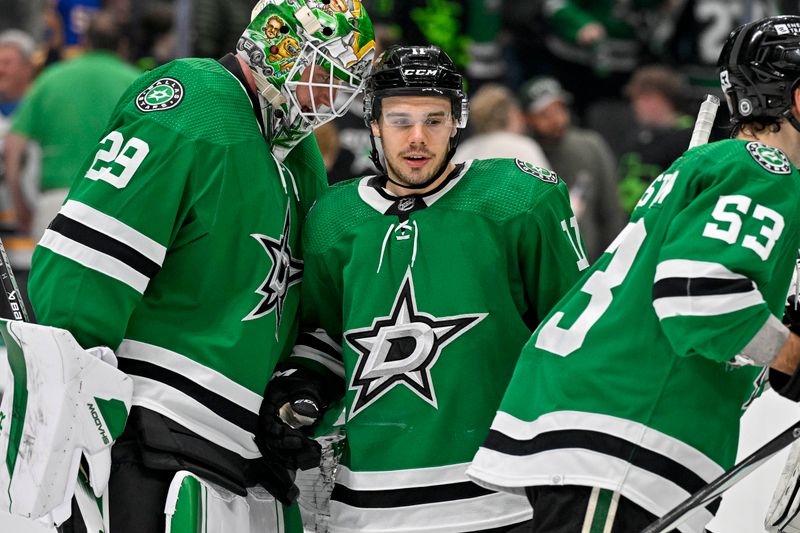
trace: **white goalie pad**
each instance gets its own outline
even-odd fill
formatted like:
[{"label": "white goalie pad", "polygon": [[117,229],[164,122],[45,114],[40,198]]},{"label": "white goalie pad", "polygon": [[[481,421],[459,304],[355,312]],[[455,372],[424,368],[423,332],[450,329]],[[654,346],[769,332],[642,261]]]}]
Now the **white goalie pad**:
[{"label": "white goalie pad", "polygon": [[282,507],[267,491],[259,486],[247,489],[247,496],[239,496],[219,486],[204,480],[187,471],[179,471],[171,482],[165,506],[166,524],[165,533],[194,533],[199,530],[208,533],[224,533],[231,532],[244,533],[285,532]]},{"label": "white goalie pad", "polygon": [[765,520],[765,528],[771,533],[800,533],[800,441],[795,441],[792,445],[790,452],[773,495]]},{"label": "white goalie pad", "polygon": [[2,392],[0,403],[0,507],[13,514],[39,520],[50,526],[61,524],[71,513],[70,501],[74,493],[81,456],[85,457],[89,467],[89,477],[95,496],[101,496],[108,482],[111,462],[110,446],[123,430],[131,404],[133,381],[116,368],[116,359],[110,349],[103,347],[83,350],[69,331],[22,322],[0,320],[0,330],[7,344],[7,355],[0,358],[0,381]]}]

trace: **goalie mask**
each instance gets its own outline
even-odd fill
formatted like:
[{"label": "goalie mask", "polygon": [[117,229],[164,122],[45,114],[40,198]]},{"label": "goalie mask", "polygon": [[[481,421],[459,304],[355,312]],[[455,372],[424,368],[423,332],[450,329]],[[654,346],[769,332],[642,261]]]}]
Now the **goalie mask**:
[{"label": "goalie mask", "polygon": [[[362,86],[371,66],[375,44],[372,24],[359,0],[260,0],[253,10],[250,24],[237,43],[237,53],[250,67],[258,90],[264,100],[264,120],[276,155],[283,156],[315,128],[345,113]],[[323,104],[309,96],[314,93],[325,94],[327,102]]]},{"label": "goalie mask", "polygon": [[723,47],[718,63],[721,86],[726,98],[731,117],[731,122],[735,126],[746,120],[753,120],[768,124],[776,122],[779,118],[785,118],[800,132],[800,124],[791,111],[794,91],[800,81],[800,16],[775,16],[746,24],[733,31]]},{"label": "goalie mask", "polygon": [[[462,129],[466,127],[468,116],[468,100],[463,88],[463,78],[448,55],[436,46],[393,46],[382,53],[376,62],[366,84],[364,100],[364,119],[367,127],[379,119],[381,112],[381,102],[383,98],[397,96],[444,96],[450,100],[452,114],[457,126],[457,133],[450,141],[448,152],[442,167],[426,182],[415,186],[398,184],[406,188],[422,189],[428,186],[439,176],[455,153]],[[384,171],[379,150],[374,135],[371,134],[372,149],[371,158],[378,170]]]}]

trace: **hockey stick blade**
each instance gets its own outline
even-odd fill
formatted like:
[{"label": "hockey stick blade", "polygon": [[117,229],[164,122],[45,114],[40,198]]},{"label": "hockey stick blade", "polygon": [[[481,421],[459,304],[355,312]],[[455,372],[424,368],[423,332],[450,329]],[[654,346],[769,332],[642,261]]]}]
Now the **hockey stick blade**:
[{"label": "hockey stick blade", "polygon": [[788,446],[800,437],[800,420],[760,448],[738,463],[734,467],[717,478],[685,500],[661,518],[644,529],[640,533],[658,533],[671,531],[685,520],[688,514],[697,508],[708,504],[734,485],[739,482],[777,453]]}]

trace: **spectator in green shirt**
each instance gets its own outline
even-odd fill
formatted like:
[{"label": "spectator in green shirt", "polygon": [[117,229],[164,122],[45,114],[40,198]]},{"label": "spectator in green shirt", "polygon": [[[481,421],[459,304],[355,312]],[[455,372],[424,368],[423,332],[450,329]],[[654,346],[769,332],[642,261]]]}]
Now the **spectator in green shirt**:
[{"label": "spectator in green shirt", "polygon": [[[44,70],[27,93],[16,112],[6,142],[5,156],[6,174],[20,231],[28,232],[37,241],[62,204],[74,174],[91,148],[97,141],[120,96],[139,73],[118,55],[122,44],[122,34],[114,18],[107,12],[98,12],[93,15],[84,38],[86,51],[75,58],[54,64]],[[22,192],[29,188],[22,183],[21,174],[26,148],[31,141],[41,145],[42,156],[38,198],[34,199]]]}]

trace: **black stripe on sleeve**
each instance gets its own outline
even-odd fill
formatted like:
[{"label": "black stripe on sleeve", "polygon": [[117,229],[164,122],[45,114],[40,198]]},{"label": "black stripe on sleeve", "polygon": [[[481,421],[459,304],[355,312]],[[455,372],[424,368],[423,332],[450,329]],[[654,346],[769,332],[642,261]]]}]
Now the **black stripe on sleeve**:
[{"label": "black stripe on sleeve", "polygon": [[390,508],[469,499],[494,493],[495,492],[468,481],[450,484],[386,490],[354,490],[337,483],[331,495],[331,499],[357,508]]},{"label": "black stripe on sleeve", "polygon": [[306,346],[312,350],[326,354],[336,361],[342,361],[342,354],[331,345],[321,340],[317,337],[309,333],[299,333],[296,345]]},{"label": "black stripe on sleeve", "polygon": [[97,251],[115,258],[147,277],[152,278],[160,269],[159,265],[134,248],[62,214],[58,214],[50,224],[49,229],[58,233],[74,241],[84,245]]},{"label": "black stripe on sleeve", "polygon": [[204,387],[182,375],[149,362],[119,356],[118,363],[119,369],[125,373],[154,380],[171,387],[191,397],[221,417],[248,432],[255,433],[257,427],[258,415],[228,399]]},{"label": "black stripe on sleeve", "polygon": [[662,279],[656,282],[653,287],[653,300],[668,297],[708,296],[715,295],[734,294],[750,292],[754,289],[753,281],[745,278],[730,279],[710,278],[681,278],[675,277]]}]

